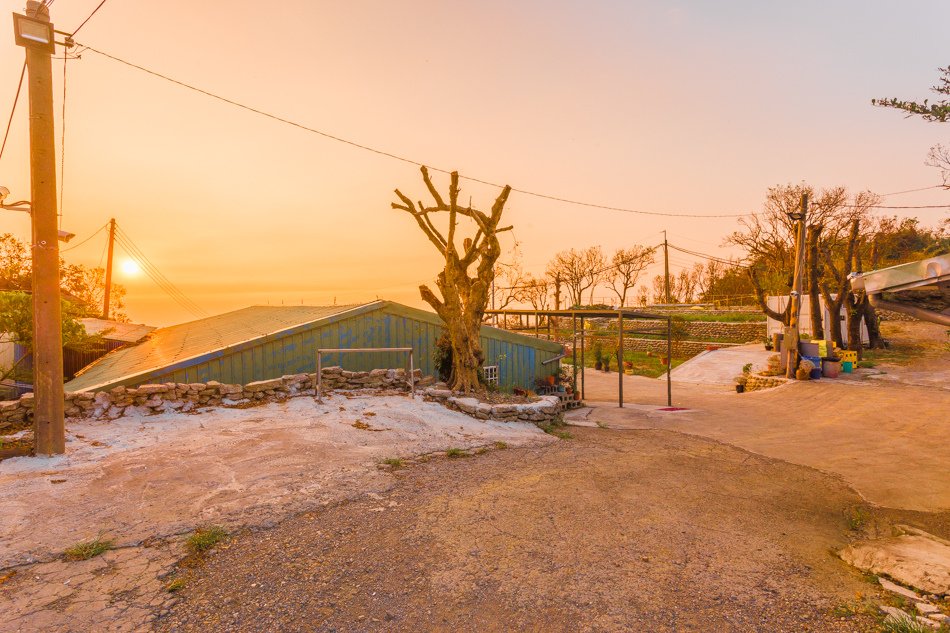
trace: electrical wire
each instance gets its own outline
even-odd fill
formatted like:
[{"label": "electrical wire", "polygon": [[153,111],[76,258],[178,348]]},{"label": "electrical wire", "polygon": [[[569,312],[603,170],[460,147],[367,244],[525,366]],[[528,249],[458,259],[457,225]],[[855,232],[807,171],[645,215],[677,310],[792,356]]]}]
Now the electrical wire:
[{"label": "electrical wire", "polygon": [[64,55],[63,74],[62,103],[61,126],[61,159],[59,179],[60,191],[60,196],[58,212],[59,228],[62,229],[64,190],[65,170],[65,147],[66,125],[67,84],[67,78],[68,56]]},{"label": "electrical wire", "polygon": [[121,227],[116,224],[116,238],[127,252],[153,280],[159,287],[173,298],[182,306],[197,316],[207,316],[207,312],[187,296],[179,289],[154,265]]},{"label": "electrical wire", "polygon": [[932,189],[941,189],[945,188],[944,185],[933,185],[926,187],[906,190],[894,192],[889,193],[881,194],[880,193],[881,197],[885,197],[903,194],[924,191]]},{"label": "electrical wire", "polygon": [[100,232],[107,227],[107,223],[99,228],[84,240],[74,245],[64,249],[62,249],[58,252],[63,253],[68,252],[77,248],[81,246],[90,240],[94,237]]},{"label": "electrical wire", "polygon": [[107,0],[102,0],[92,12],[72,33],[70,37],[74,37],[99,10],[103,6]]},{"label": "electrical wire", "polygon": [[[114,61],[198,93],[247,111],[362,150],[416,166],[422,166],[424,163],[393,153],[343,138],[335,135],[227,98],[117,57],[88,45],[82,45],[88,50]],[[578,206],[643,215],[669,217],[702,218],[730,218],[745,217],[756,213],[720,214],[699,214],[650,211],[585,202],[513,187],[512,191],[524,195]],[[461,179],[501,189],[504,185],[475,177],[459,175]],[[452,171],[443,168],[428,166],[431,170],[448,174]]]},{"label": "electrical wire", "polygon": [[168,282],[166,278],[137,251],[135,245],[131,244],[117,234],[116,239],[119,244],[126,252],[141,268],[152,280],[157,286],[184,309],[196,316],[206,316],[205,312],[173,285]]},{"label": "electrical wire", "polygon": [[0,158],[2,158],[11,128],[14,115],[20,94],[27,66],[25,60],[24,60],[14,100],[12,105],[11,110],[3,139],[2,145],[0,145]]},{"label": "electrical wire", "polygon": [[676,246],[672,244],[668,244],[669,248],[683,253],[732,266],[741,266],[745,267],[746,266],[740,262],[743,260],[730,260],[683,248]]}]

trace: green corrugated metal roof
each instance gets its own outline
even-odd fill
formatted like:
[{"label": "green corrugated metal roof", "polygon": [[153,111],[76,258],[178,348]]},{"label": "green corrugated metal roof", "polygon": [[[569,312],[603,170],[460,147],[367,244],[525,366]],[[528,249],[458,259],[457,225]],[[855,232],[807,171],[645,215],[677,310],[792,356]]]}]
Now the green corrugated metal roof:
[{"label": "green corrugated metal roof", "polygon": [[212,352],[313,322],[370,304],[334,306],[254,306],[223,314],[156,330],[140,344],[117,349],[82,370],[66,387],[66,391],[79,391],[111,383],[121,378],[145,373],[173,365]]}]

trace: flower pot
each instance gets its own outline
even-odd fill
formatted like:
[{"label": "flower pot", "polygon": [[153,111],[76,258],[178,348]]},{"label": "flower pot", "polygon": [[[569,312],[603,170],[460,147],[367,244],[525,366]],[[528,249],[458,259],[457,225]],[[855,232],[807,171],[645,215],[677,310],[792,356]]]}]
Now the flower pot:
[{"label": "flower pot", "polygon": [[745,389],[745,385],[739,384],[735,384],[735,389],[737,393],[744,393]]},{"label": "flower pot", "polygon": [[549,386],[551,386],[555,385],[555,376],[551,375],[546,377],[546,381]]},{"label": "flower pot", "polygon": [[669,359],[666,357],[662,357],[661,360],[661,364],[665,366],[669,364]]},{"label": "flower pot", "polygon": [[595,370],[599,370],[598,371],[603,369],[603,363],[599,361],[596,361],[594,365]]}]

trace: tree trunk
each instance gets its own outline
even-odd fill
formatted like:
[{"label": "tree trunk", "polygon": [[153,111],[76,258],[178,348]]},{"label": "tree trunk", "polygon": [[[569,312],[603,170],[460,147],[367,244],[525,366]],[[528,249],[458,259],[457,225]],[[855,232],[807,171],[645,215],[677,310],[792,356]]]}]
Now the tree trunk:
[{"label": "tree trunk", "polygon": [[810,302],[811,330],[814,339],[824,339],[824,334],[819,285],[819,257],[818,242],[822,226],[809,226],[807,236],[808,268],[808,283]]},{"label": "tree trunk", "polygon": [[768,317],[778,321],[787,326],[790,322],[791,314],[791,300],[787,304],[785,310],[781,313],[769,308],[765,297],[765,293],[760,284],[753,268],[749,267],[747,271],[755,292],[755,295],[761,309]]},{"label": "tree trunk", "polygon": [[[865,309],[865,304],[869,303],[865,293],[854,293],[849,282],[847,293],[847,304],[848,332],[849,336],[848,349],[856,352],[861,360],[863,348],[861,332],[861,326]],[[863,272],[860,251],[856,244],[857,235],[854,236],[855,243],[850,249],[852,257],[852,270],[857,273]]]},{"label": "tree trunk", "polygon": [[[844,345],[841,327],[841,311],[846,299],[850,296],[850,284],[848,278],[851,272],[859,227],[859,221],[855,219],[852,223],[843,263],[843,271],[837,271],[834,265],[830,251],[824,252],[825,265],[831,277],[836,280],[838,284],[836,296],[832,298],[830,288],[825,284],[821,284],[821,292],[830,313],[830,337],[838,347],[843,349]],[[849,313],[850,307],[845,312]]]},{"label": "tree trunk", "polygon": [[[419,286],[421,296],[443,320],[452,351],[452,369],[448,384],[453,391],[469,393],[481,390],[479,374],[484,358],[480,345],[480,329],[489,298],[496,262],[502,253],[497,234],[513,227],[497,227],[511,188],[506,186],[495,200],[490,215],[469,207],[462,207],[458,205],[459,177],[457,172],[451,172],[448,205],[431,182],[426,166],[422,168],[423,179],[436,204],[427,208],[419,201],[418,206],[397,189],[395,193],[402,203],[392,203],[392,208],[403,210],[411,214],[423,232],[444,257],[444,267],[437,277],[436,285],[441,295],[441,299],[425,285]],[[455,237],[459,214],[468,218],[478,227],[475,237],[464,239],[461,251],[457,248]],[[429,214],[448,212],[448,230],[444,236],[435,226]],[[475,265],[475,276],[470,276],[469,269]]]}]

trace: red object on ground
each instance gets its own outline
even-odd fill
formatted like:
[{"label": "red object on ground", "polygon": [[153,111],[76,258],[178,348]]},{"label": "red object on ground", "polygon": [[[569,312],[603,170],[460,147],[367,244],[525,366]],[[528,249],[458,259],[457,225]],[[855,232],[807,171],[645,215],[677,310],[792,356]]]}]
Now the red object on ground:
[{"label": "red object on ground", "polygon": [[680,411],[688,410],[688,408],[680,407],[662,407],[664,408],[659,408],[658,411],[663,411],[667,412]]}]

